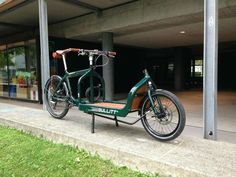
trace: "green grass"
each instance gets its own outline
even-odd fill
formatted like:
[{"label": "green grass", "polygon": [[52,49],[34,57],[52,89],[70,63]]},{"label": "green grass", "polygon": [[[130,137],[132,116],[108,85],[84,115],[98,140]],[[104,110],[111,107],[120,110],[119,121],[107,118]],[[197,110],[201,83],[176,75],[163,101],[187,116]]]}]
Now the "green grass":
[{"label": "green grass", "polygon": [[33,136],[20,131],[0,126],[0,177],[11,177],[15,176],[17,177],[26,176],[35,177],[33,176],[41,177],[52,176],[58,177],[63,176],[73,177],[71,176],[87,177],[91,176],[92,177],[100,176],[101,177],[108,177],[112,176],[119,177],[144,177],[151,176],[151,174],[146,174],[131,170],[126,167],[118,167],[112,164],[111,161],[102,159],[97,155],[92,156],[84,150],[80,150],[69,145],[57,144]]}]

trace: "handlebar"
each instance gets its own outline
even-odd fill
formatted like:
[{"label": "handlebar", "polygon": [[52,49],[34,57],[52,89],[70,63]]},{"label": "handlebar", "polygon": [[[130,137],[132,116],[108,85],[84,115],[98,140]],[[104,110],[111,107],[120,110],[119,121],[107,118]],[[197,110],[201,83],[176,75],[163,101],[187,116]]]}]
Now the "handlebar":
[{"label": "handlebar", "polygon": [[114,58],[116,56],[116,52],[108,51],[100,51],[96,49],[92,50],[83,49],[75,48],[67,48],[69,49],[62,50],[58,50],[52,54],[53,56],[53,58],[57,59],[62,57],[62,55],[64,55],[69,52],[78,52],[78,55],[104,55],[108,57]]},{"label": "handlebar", "polygon": [[81,49],[80,50],[78,53],[78,54],[83,55],[103,55],[113,58],[116,56],[116,52],[108,51],[100,51],[96,49],[93,50]]}]

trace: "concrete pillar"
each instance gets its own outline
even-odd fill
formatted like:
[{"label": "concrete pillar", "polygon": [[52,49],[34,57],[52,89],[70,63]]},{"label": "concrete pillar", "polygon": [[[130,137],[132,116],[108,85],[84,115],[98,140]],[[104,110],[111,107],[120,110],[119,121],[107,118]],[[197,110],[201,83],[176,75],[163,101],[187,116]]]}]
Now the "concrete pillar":
[{"label": "concrete pillar", "polygon": [[179,91],[184,89],[185,83],[185,63],[186,55],[184,54],[184,50],[181,48],[176,48],[174,52],[175,53],[174,66],[175,70],[174,71],[174,84],[175,90]]},{"label": "concrete pillar", "polygon": [[41,79],[42,91],[43,109],[46,110],[46,107],[44,99],[44,87],[48,78],[50,77],[49,60],[49,52],[48,33],[48,23],[47,8],[47,4],[46,0],[38,0],[39,14],[40,39],[40,52],[41,70]]},{"label": "concrete pillar", "polygon": [[[114,67],[114,63],[113,59],[110,59],[109,63],[105,66],[103,68],[103,77],[105,81],[105,99],[108,100],[113,100],[114,98]],[[105,51],[113,51],[113,33],[107,32],[106,32],[102,34],[102,49]],[[104,65],[107,61],[107,59],[105,58],[103,58],[103,63]]]},{"label": "concrete pillar", "polygon": [[217,140],[217,83],[218,77],[217,79],[218,57],[218,0],[205,0],[204,3],[204,71],[203,94],[203,118],[204,138],[213,140]]}]

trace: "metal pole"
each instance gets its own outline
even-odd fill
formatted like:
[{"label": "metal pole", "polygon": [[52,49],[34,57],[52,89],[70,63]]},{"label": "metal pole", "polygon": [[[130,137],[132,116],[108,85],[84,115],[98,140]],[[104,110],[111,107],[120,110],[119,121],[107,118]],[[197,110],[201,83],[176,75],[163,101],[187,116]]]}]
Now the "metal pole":
[{"label": "metal pole", "polygon": [[[109,62],[106,66],[103,67],[103,77],[105,81],[105,99],[108,100],[113,100],[114,98],[114,70],[113,61],[111,58]],[[104,32],[106,33],[103,33],[102,42],[102,49],[108,51],[113,51],[113,33],[108,32]],[[103,63],[104,65],[107,61],[107,59],[105,58],[103,58]]]},{"label": "metal pole", "polygon": [[46,110],[46,107],[44,99],[44,87],[46,83],[46,82],[50,75],[49,64],[49,52],[48,33],[48,27],[47,8],[47,4],[46,0],[38,0],[39,12],[39,18],[40,36],[40,51],[41,69],[41,79],[42,91],[43,105],[43,109]]},{"label": "metal pole", "polygon": [[218,50],[218,0],[204,0],[204,73],[203,96],[203,117],[204,121],[203,125],[204,129],[204,138],[208,139],[217,140],[217,84]]}]

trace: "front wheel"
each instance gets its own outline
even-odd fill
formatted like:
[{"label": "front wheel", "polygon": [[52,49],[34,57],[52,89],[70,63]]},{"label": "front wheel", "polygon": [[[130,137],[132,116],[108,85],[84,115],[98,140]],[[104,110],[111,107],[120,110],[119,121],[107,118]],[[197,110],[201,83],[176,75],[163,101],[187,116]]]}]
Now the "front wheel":
[{"label": "front wheel", "polygon": [[[93,100],[94,102],[98,101],[101,95],[101,90],[100,85],[96,86],[92,89],[94,89],[93,92],[94,95]],[[86,90],[85,94],[86,98],[90,101],[88,102],[92,102],[91,97],[91,87],[88,87]]]},{"label": "front wheel", "polygon": [[[176,138],[180,135],[183,130],[185,126],[186,117],[185,116],[185,112],[183,107],[179,100],[175,95],[168,91],[164,90],[156,90],[152,95],[151,97],[153,101],[154,105],[154,109],[151,107],[151,103],[149,97],[146,97],[143,102],[141,106],[141,116],[144,116],[141,120],[144,127],[147,132],[153,137],[161,141],[167,141],[172,140]],[[155,110],[156,113],[154,113],[154,110]]]},{"label": "front wheel", "polygon": [[48,80],[45,86],[45,102],[47,109],[51,116],[55,117],[53,118],[61,119],[66,115],[69,109],[68,94],[68,90],[66,84],[63,82],[62,81],[61,77],[56,75],[52,75]]}]

